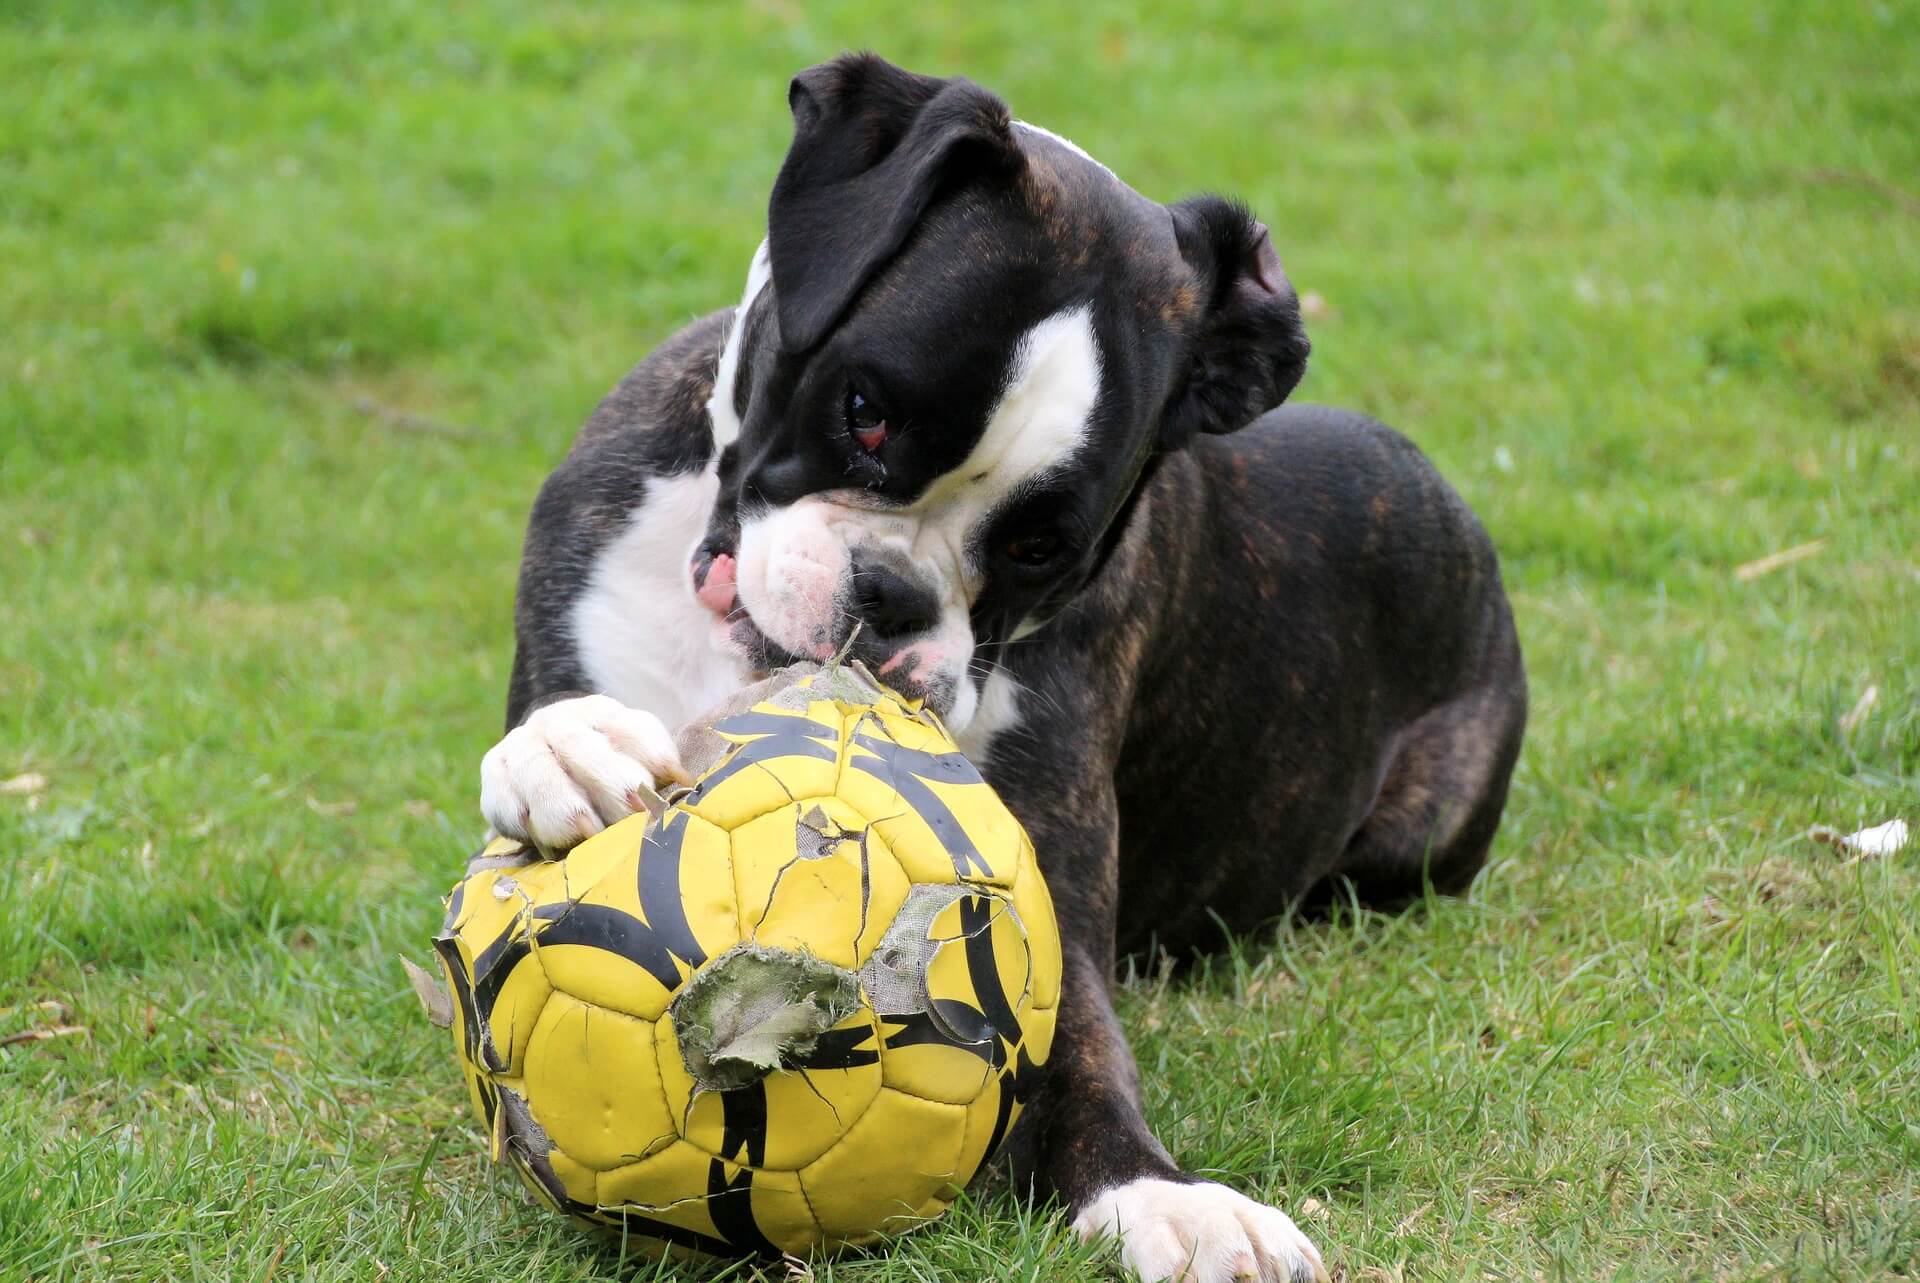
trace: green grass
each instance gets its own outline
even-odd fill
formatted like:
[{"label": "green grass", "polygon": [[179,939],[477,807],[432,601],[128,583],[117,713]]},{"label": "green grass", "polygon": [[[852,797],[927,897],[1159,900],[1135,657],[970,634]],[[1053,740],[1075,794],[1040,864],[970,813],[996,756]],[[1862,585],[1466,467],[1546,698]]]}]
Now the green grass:
[{"label": "green grass", "polygon": [[[421,1021],[394,955],[418,954],[477,829],[476,762],[500,729],[519,532],[535,487],[600,393],[656,339],[736,294],[787,134],[785,76],[846,46],[870,44],[920,69],[972,74],[1164,200],[1206,188],[1240,193],[1270,222],[1296,284],[1318,296],[1305,398],[1356,404],[1410,431],[1475,503],[1502,549],[1535,684],[1533,726],[1493,865],[1469,899],[1288,928],[1186,981],[1133,980],[1123,995],[1156,1126],[1185,1163],[1299,1211],[1342,1278],[1866,1279],[1920,1272],[1920,853],[1851,864],[1802,839],[1809,824],[1920,820],[1920,215],[1891,191],[1920,176],[1920,10],[1898,3],[1439,5],[952,6],[948,21],[874,5],[148,4],[13,0],[0,15],[0,776],[44,774],[44,792],[0,795],[0,1037],[66,1020],[88,1033],[0,1049],[0,1279],[554,1279],[651,1277],[544,1219],[482,1162],[443,1037]],[[1100,1277],[1112,1258],[1070,1247],[1058,1219],[989,1193],[891,1252],[816,1268],[841,1280]],[[1744,583],[1736,565],[1818,539],[1810,558]],[[368,405],[460,427],[420,433]],[[1848,731],[1840,720],[1871,685],[1879,702]]]}]

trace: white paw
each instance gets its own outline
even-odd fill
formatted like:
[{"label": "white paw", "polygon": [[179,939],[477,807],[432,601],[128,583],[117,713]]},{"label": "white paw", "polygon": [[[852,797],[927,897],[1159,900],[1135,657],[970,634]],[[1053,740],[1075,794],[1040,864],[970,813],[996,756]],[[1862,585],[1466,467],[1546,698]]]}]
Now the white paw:
[{"label": "white paw", "polygon": [[1228,1283],[1233,1280],[1256,1280],[1260,1283],[1326,1283],[1328,1276],[1318,1250],[1285,1214],[1216,1183],[1185,1183],[1147,1178],[1103,1190],[1074,1217],[1073,1228],[1085,1239],[1103,1235],[1119,1236],[1124,1266],[1145,1283],[1174,1280],[1184,1283]]},{"label": "white paw", "polygon": [[532,842],[546,850],[563,851],[643,807],[641,790],[667,782],[688,782],[671,734],[658,718],[599,694],[558,701],[537,710],[487,752],[481,765],[481,810],[486,821],[502,835]]}]

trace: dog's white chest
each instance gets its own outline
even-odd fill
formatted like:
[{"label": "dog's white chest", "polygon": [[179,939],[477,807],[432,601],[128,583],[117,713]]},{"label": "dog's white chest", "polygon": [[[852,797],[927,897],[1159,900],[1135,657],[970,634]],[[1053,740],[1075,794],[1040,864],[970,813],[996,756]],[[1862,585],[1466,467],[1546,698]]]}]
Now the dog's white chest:
[{"label": "dog's white chest", "polygon": [[716,473],[711,469],[651,479],[626,528],[598,552],[586,585],[573,604],[570,623],[577,652],[591,688],[626,705],[651,712],[669,727],[682,725],[736,692],[752,677],[743,659],[724,650],[716,637],[715,618],[693,595],[687,567],[713,509],[718,486]]}]

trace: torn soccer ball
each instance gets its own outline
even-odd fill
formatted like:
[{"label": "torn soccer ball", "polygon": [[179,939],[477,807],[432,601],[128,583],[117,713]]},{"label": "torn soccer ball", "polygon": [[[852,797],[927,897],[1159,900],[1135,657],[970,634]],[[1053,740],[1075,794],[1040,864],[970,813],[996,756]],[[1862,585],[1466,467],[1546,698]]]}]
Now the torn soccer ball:
[{"label": "torn soccer ball", "polygon": [[[715,761],[657,817],[633,815],[551,862],[505,839],[482,849],[451,896],[436,947],[450,992],[455,1047],[496,1159],[510,1164],[544,1204],[627,1236],[719,1255],[793,1253],[869,1242],[939,1216],[991,1155],[1037,1082],[1052,1036],[1062,963],[1051,903],[1026,833],[932,714],[881,689],[851,664],[769,684],[758,704],[713,722],[704,754]],[[682,751],[701,757],[700,733]]]}]

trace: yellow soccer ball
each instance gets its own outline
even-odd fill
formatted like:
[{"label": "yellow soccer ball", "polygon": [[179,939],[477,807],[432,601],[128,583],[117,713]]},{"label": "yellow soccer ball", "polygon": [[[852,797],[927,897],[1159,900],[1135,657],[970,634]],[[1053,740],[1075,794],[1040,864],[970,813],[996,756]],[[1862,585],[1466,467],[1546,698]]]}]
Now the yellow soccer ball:
[{"label": "yellow soccer ball", "polygon": [[939,1216],[992,1154],[1036,1083],[1052,1038],[1062,962],[1053,911],[1028,835],[931,714],[871,685],[851,666],[827,668],[712,726],[722,755],[659,816],[630,816],[551,862],[505,840],[484,848],[452,894],[436,948],[451,992],[455,1048],[496,1159],[509,1163],[542,1202],[583,1222],[673,1246],[719,1255],[793,1253],[871,1242]]}]

